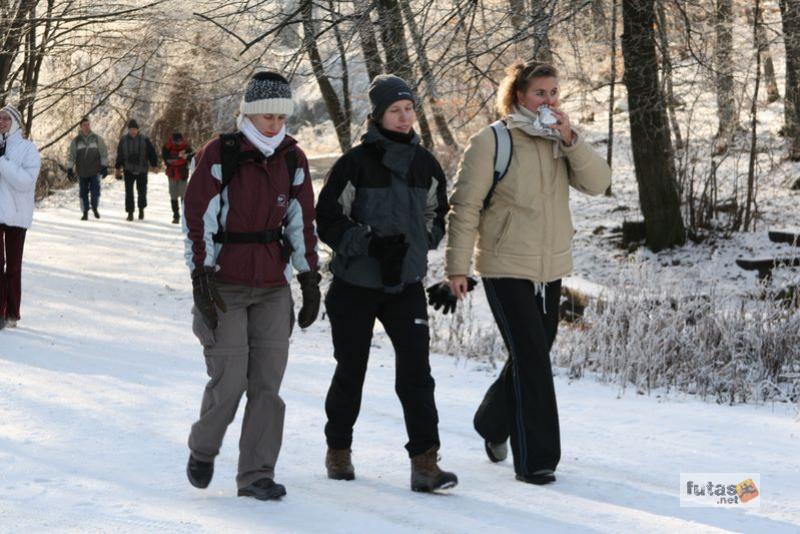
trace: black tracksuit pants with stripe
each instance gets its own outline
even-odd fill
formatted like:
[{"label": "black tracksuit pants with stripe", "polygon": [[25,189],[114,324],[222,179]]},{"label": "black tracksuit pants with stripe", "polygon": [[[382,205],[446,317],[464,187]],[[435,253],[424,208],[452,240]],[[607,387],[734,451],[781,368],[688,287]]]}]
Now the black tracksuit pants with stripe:
[{"label": "black tracksuit pants with stripe", "polygon": [[380,320],[395,349],[395,389],[403,409],[406,428],[409,440],[406,446],[410,458],[439,445],[438,416],[434,398],[434,385],[429,362],[429,336],[426,295],[421,283],[410,284],[397,294],[387,293],[382,290],[360,287],[348,284],[335,277],[324,300],[331,327],[334,355],[337,365],[327,396],[325,406],[328,419],[325,430],[328,447],[336,449],[350,449],[352,442],[354,425],[359,414],[364,383],[375,320]]},{"label": "black tracksuit pants with stripe", "polygon": [[560,438],[557,406],[549,353],[556,336],[558,324],[561,279],[545,284],[544,298],[536,293],[534,284],[528,280],[505,278],[483,278],[484,286],[490,306],[509,353],[508,359],[496,381],[491,385],[474,417],[474,427],[483,438],[493,443],[501,443],[510,437],[516,474],[529,475],[541,469],[555,470],[560,459]]}]

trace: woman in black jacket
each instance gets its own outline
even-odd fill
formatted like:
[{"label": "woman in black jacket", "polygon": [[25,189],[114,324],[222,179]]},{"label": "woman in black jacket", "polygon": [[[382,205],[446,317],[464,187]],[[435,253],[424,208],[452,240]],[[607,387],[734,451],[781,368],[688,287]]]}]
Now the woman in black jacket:
[{"label": "woman in black jacket", "polygon": [[427,270],[427,251],[437,247],[445,233],[444,218],[447,211],[446,178],[435,157],[421,146],[412,126],[416,120],[414,95],[404,80],[392,75],[380,75],[372,81],[369,93],[372,108],[367,131],[360,144],[343,155],[334,165],[320,194],[317,207],[317,220],[320,239],[332,248],[334,255],[331,267],[334,277],[325,301],[331,328],[337,366],[326,400],[327,423],[325,429],[328,447],[326,465],[329,479],[354,480],[354,470],[351,460],[352,431],[360,408],[362,391],[375,319],[380,320],[392,342],[396,353],[396,391],[403,407],[409,440],[406,447],[411,459],[411,486],[413,491],[429,491],[456,486],[457,477],[438,468],[437,453],[439,446],[438,417],[434,399],[434,381],[430,373],[427,305],[422,280]]}]

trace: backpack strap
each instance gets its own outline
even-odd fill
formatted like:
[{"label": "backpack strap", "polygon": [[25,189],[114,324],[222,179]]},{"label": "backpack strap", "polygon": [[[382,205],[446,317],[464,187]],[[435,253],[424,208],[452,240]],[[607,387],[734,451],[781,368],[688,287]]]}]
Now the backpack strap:
[{"label": "backpack strap", "polygon": [[285,154],[285,160],[287,168],[289,179],[289,184],[290,188],[293,185],[296,172],[298,167],[297,156],[295,149],[292,147],[287,150]]},{"label": "backpack strap", "polygon": [[220,195],[230,182],[238,169],[239,159],[239,149],[240,141],[237,133],[229,133],[225,134],[220,134],[221,150],[222,186],[221,184]]},{"label": "backpack strap", "polygon": [[513,155],[513,141],[509,130],[504,120],[498,120],[491,124],[495,144],[493,174],[493,181],[489,191],[483,202],[483,210],[487,209],[498,183],[503,179],[507,172]]}]

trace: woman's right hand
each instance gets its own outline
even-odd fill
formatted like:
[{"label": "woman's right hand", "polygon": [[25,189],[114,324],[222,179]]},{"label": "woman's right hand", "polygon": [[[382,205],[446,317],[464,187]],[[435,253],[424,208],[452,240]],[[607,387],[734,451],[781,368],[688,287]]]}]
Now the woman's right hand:
[{"label": "woman's right hand", "polygon": [[468,283],[466,275],[455,275],[453,276],[449,276],[447,279],[448,284],[453,295],[460,300],[464,298],[468,292]]}]

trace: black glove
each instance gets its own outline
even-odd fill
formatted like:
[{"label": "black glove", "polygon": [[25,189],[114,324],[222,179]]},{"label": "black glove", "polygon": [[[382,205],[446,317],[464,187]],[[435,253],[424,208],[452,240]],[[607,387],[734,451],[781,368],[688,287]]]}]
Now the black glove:
[{"label": "black glove", "polygon": [[100,169],[100,175],[104,178],[108,176],[108,170],[107,166],[101,166]]},{"label": "black glove", "polygon": [[[443,314],[454,313],[458,300],[452,292],[448,283],[444,281],[427,287],[428,300],[430,305],[437,311],[441,308]],[[471,277],[467,277],[468,292],[472,291],[477,284],[477,281]]]},{"label": "black glove", "polygon": [[298,325],[303,329],[309,327],[317,318],[320,306],[321,296],[319,285],[322,276],[316,271],[308,271],[299,274],[297,277],[302,291],[302,306],[298,314]]},{"label": "black glove", "polygon": [[385,287],[394,287],[402,284],[402,269],[405,256],[409,248],[409,244],[405,242],[405,236],[401,234],[382,236],[375,234],[370,240],[368,246],[368,254],[380,263],[382,282]]},{"label": "black glove", "polygon": [[218,324],[217,307],[223,312],[227,311],[226,306],[216,287],[214,276],[214,267],[205,266],[201,267],[196,267],[191,274],[193,290],[193,297],[195,306],[200,313],[205,323],[211,330],[215,330]]},{"label": "black glove", "polygon": [[67,177],[70,182],[74,182],[77,180],[76,179],[73,168],[68,168],[67,171]]}]

